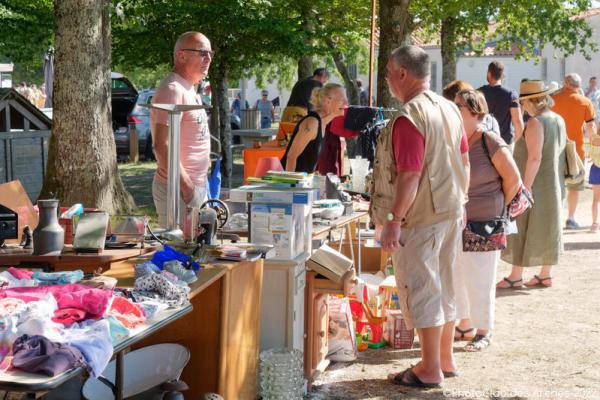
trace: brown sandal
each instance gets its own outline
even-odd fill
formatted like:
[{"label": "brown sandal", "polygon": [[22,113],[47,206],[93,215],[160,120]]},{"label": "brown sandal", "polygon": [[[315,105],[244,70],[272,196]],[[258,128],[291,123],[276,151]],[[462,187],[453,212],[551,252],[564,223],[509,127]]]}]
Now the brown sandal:
[{"label": "brown sandal", "polygon": [[[552,280],[551,282],[552,277],[541,278],[537,275],[533,275],[535,276],[531,279],[535,282],[533,283],[523,283],[528,287],[538,287],[547,288],[552,286]],[[548,281],[546,280],[550,280],[550,283],[544,283],[544,281]]]},{"label": "brown sandal", "polygon": [[[496,289],[521,289],[523,285],[523,279],[514,280],[514,281],[511,280],[506,277],[504,277],[502,281],[498,282],[496,285]],[[507,282],[509,286],[504,287],[502,286],[498,286],[503,282]]]}]

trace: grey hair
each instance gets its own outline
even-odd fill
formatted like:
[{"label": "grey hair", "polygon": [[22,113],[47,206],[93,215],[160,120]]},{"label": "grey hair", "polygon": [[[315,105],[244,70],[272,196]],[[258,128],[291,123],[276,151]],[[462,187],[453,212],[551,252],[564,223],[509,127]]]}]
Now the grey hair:
[{"label": "grey hair", "polygon": [[175,62],[176,58],[177,52],[181,50],[190,38],[192,38],[198,36],[202,38],[206,38],[207,37],[203,34],[199,32],[192,31],[188,31],[180,35],[176,41],[175,46],[174,44],[173,57]]},{"label": "grey hair", "polygon": [[390,58],[393,60],[396,65],[403,67],[413,76],[418,79],[427,79],[431,73],[431,64],[429,55],[420,47],[412,45],[407,45],[396,48],[392,53]]},{"label": "grey hair", "polygon": [[569,74],[565,76],[564,81],[575,87],[581,87],[582,83],[582,81],[580,75],[576,73],[569,73]]}]

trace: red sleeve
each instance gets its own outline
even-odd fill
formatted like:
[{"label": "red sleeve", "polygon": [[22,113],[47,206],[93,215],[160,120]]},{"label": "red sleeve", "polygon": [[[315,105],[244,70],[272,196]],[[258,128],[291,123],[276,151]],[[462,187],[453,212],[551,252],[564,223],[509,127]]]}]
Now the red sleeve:
[{"label": "red sleeve", "polygon": [[404,117],[396,118],[393,128],[392,135],[392,141],[397,170],[399,172],[403,171],[420,172],[423,166],[425,147],[424,137],[415,126],[414,124]]},{"label": "red sleeve", "polygon": [[463,130],[463,134],[461,138],[460,148],[461,154],[464,154],[468,152],[469,151],[468,138],[465,130]]}]

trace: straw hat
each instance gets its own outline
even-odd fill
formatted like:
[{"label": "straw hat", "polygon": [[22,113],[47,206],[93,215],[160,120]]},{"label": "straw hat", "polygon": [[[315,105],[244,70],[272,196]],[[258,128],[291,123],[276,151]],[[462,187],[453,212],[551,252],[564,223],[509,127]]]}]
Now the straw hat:
[{"label": "straw hat", "polygon": [[545,86],[544,82],[540,80],[523,80],[520,85],[520,89],[519,100],[521,100],[538,97],[549,95],[556,91],[558,88],[558,84],[552,82],[549,86]]}]

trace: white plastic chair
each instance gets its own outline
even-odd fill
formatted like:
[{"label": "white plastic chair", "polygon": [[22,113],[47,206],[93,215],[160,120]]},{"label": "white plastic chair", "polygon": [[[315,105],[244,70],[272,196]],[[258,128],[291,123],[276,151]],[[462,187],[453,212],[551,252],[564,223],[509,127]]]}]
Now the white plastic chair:
[{"label": "white plastic chair", "polygon": [[[178,380],[190,357],[189,349],[181,345],[172,343],[165,343],[145,347],[126,354],[124,358],[124,380],[123,397],[128,398],[147,391],[167,381]],[[89,378],[82,387],[82,397],[87,400],[111,400],[115,398],[110,387],[97,378]],[[112,383],[115,384],[115,360],[108,364],[107,368],[103,371],[102,376]],[[162,395],[156,398],[161,399]]]}]

